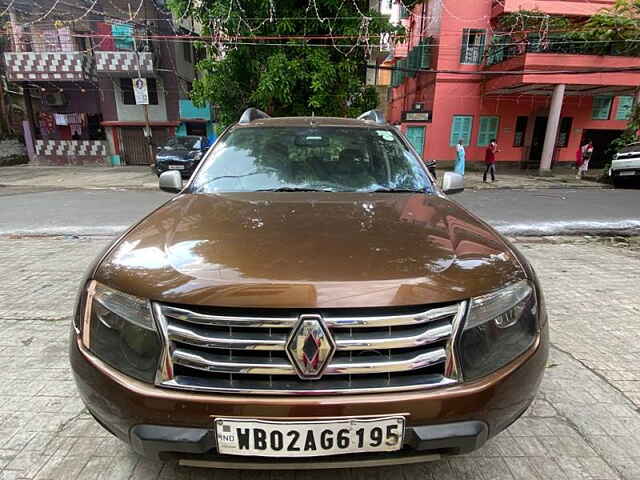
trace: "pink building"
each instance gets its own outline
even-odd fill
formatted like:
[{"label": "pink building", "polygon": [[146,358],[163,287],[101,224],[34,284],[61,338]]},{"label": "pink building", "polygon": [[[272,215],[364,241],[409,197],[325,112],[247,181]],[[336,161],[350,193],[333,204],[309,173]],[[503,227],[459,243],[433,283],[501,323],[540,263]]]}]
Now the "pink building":
[{"label": "pink building", "polygon": [[[587,43],[563,40],[561,32],[500,32],[497,25],[500,15],[516,12],[536,10],[551,15],[562,15],[573,21],[583,20],[597,11],[613,4],[613,0],[557,0],[428,0],[418,4],[401,20],[408,30],[408,42],[395,48],[388,111],[389,121],[400,126],[426,160],[446,161],[455,159],[455,144],[461,139],[465,142],[467,161],[483,161],[486,145],[495,137],[501,151],[497,156],[498,162],[517,162],[526,167],[546,169],[555,162],[573,162],[579,145],[588,138],[594,142],[595,150],[592,162],[594,167],[604,164],[608,144],[624,130],[632,108],[636,89],[640,84],[640,72],[616,71],[622,67],[640,67],[640,57],[625,55],[624,49],[613,46],[604,52]],[[416,68],[438,72],[415,72]]]}]

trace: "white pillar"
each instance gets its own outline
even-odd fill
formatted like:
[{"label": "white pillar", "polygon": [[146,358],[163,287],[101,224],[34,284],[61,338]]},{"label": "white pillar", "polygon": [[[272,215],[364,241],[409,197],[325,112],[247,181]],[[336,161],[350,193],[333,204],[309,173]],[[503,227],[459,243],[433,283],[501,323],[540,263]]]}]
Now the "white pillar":
[{"label": "white pillar", "polygon": [[554,152],[563,101],[565,90],[565,84],[559,84],[554,86],[546,130],[543,149],[540,166],[540,174],[544,175],[549,173]]}]

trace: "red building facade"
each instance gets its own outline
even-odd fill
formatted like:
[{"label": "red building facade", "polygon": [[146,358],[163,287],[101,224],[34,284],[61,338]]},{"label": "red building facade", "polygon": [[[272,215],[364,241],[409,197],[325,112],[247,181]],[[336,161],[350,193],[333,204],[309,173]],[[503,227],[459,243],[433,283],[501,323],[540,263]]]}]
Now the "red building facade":
[{"label": "red building facade", "polygon": [[601,9],[612,5],[614,1],[488,0],[462,2],[455,0],[428,0],[416,5],[402,21],[408,32],[407,42],[395,48],[388,118],[401,128],[427,160],[447,161],[455,158],[455,144],[462,138],[466,147],[468,161],[483,161],[486,145],[496,137],[500,150],[496,160],[544,170],[559,162],[572,162],[581,143],[591,138],[595,146],[593,166],[604,165],[609,143],[625,129],[640,81],[640,72],[619,70],[640,66],[640,58],[613,50],[603,55],[584,44],[566,41],[557,33],[520,32],[514,36],[498,31],[497,22],[500,15],[534,10],[551,15],[562,15],[577,23]]}]

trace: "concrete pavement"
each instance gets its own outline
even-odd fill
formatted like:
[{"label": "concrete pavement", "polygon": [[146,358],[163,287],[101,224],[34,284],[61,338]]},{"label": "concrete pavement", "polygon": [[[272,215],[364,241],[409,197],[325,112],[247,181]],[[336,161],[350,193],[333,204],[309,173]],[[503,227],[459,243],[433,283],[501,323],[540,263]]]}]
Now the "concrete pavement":
[{"label": "concrete pavement", "polygon": [[271,480],[386,479],[429,480],[561,480],[588,479],[637,480],[640,476],[640,354],[636,340],[639,336],[637,291],[640,252],[624,247],[607,245],[602,242],[573,239],[517,242],[537,270],[544,289],[551,323],[552,346],[548,367],[537,400],[521,419],[474,454],[421,465],[358,470],[307,472],[201,470],[176,466],[175,462],[157,462],[140,458],[99,426],[82,405],[72,379],[67,359],[68,333],[75,294],[82,272],[109,239],[11,238],[0,238],[0,360],[0,479],[73,480],[77,479],[222,480],[259,479]]}]

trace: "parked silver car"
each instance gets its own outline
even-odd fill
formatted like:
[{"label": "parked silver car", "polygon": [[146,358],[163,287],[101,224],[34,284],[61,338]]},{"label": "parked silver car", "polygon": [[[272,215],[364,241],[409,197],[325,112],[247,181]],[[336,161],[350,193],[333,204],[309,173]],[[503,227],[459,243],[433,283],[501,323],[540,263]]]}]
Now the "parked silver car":
[{"label": "parked silver car", "polygon": [[622,148],[615,156],[611,164],[609,171],[609,175],[614,186],[621,186],[628,181],[640,182],[640,141]]}]

